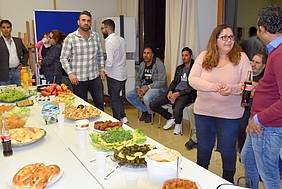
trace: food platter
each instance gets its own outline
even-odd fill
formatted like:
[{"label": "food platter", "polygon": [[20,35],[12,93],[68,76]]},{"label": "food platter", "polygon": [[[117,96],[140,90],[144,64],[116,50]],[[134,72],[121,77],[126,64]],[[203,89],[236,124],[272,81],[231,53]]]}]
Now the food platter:
[{"label": "food platter", "polygon": [[99,132],[103,132],[110,129],[121,128],[122,126],[122,122],[113,122],[110,120],[106,120],[108,121],[96,121],[94,124],[94,131]]},{"label": "food platter", "polygon": [[[51,165],[47,166],[46,164],[46,166],[43,164],[45,167],[55,166],[59,168],[58,169],[56,173],[53,173],[52,177],[49,177],[48,182],[44,188],[48,188],[50,186],[54,184],[61,179],[64,173],[62,169],[57,165]],[[18,189],[19,187],[14,184],[13,185],[13,180],[15,176],[16,175],[12,175],[9,177],[9,181],[7,182],[9,187],[13,189]],[[37,164],[41,164],[43,163],[35,163]],[[30,165],[26,165],[29,166],[33,164],[28,164]],[[27,174],[27,171],[24,172]],[[25,188],[27,187],[22,187]],[[33,165],[35,165],[34,163]],[[31,186],[30,188],[32,188]],[[41,173],[42,175],[42,172]]]},{"label": "food platter", "polygon": [[178,178],[174,178],[172,179],[166,180],[162,185],[161,189],[173,189],[177,188],[194,189],[201,189],[199,184],[196,182],[188,179]]},{"label": "food platter", "polygon": [[64,110],[65,118],[73,120],[86,119],[96,118],[96,117],[100,116],[101,113],[100,110],[92,106],[86,106],[81,105],[77,106],[71,106],[67,107],[65,111]]},{"label": "food platter", "polygon": [[29,98],[29,95],[28,95],[23,91],[17,88],[5,88],[7,89],[3,89],[0,94],[0,102],[8,103],[12,103]]},{"label": "food platter", "polygon": [[116,148],[112,157],[112,160],[118,162],[119,164],[120,165],[125,166],[131,168],[142,168],[146,167],[146,165],[145,156],[147,152],[154,148],[154,147],[148,144],[139,145],[137,144],[132,144],[134,145],[121,146]]},{"label": "food platter", "polygon": [[22,128],[10,129],[10,134],[12,142],[12,146],[15,147],[19,147],[28,145],[32,144],[41,140],[45,137],[47,133],[44,129],[40,128],[28,127],[24,127],[26,128]]}]

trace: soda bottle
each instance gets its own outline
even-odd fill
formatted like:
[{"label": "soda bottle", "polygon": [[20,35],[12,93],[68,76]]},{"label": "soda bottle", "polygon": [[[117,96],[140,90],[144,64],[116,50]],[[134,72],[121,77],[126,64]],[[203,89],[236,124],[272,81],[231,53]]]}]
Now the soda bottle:
[{"label": "soda bottle", "polygon": [[248,74],[246,79],[244,83],[244,88],[242,94],[241,106],[244,107],[250,107],[251,105],[251,93],[253,89],[252,82],[253,80],[252,75],[252,71],[248,71]]},{"label": "soda bottle", "polygon": [[11,156],[13,153],[11,143],[11,138],[9,134],[9,130],[7,129],[5,120],[4,119],[0,120],[2,121],[1,136],[3,151],[3,155],[6,156]]},{"label": "soda bottle", "polygon": [[32,86],[36,86],[37,82],[36,84],[36,77],[34,73],[32,76]]}]

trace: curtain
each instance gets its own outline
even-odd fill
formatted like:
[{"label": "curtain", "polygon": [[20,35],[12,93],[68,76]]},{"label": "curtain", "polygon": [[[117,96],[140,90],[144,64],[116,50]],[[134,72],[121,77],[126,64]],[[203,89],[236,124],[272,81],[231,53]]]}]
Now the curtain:
[{"label": "curtain", "polygon": [[130,16],[134,16],[136,19],[137,22],[138,18],[138,0],[117,0],[119,1],[118,4],[118,11],[119,15]]},{"label": "curtain", "polygon": [[192,49],[194,55],[198,54],[199,45],[198,34],[198,0],[166,0],[166,15],[165,38],[165,64],[167,72],[168,81],[171,81],[173,78],[175,70],[178,64],[181,63],[181,51],[183,47],[187,46]]}]

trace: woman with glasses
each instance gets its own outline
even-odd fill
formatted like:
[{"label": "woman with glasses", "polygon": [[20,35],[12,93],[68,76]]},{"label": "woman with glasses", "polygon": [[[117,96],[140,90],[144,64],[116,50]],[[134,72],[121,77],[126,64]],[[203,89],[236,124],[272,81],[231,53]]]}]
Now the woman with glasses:
[{"label": "woman with glasses", "polygon": [[213,30],[208,43],[206,51],[203,51],[196,59],[189,76],[189,82],[192,87],[197,90],[197,97],[194,105],[194,109],[196,124],[196,133],[198,142],[197,151],[197,164],[207,169],[209,165],[213,148],[217,138],[218,147],[222,158],[223,178],[233,183],[233,179],[236,168],[236,140],[241,123],[241,119],[244,110],[240,105],[241,98],[240,93],[242,84],[246,78],[248,71],[252,69],[248,59],[245,53],[241,52],[241,49],[234,39],[234,34],[230,26],[226,25],[219,25]]}]

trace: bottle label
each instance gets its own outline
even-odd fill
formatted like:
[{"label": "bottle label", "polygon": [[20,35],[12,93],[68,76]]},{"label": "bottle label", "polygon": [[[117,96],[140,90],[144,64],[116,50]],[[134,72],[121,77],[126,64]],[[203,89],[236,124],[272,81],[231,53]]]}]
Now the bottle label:
[{"label": "bottle label", "polygon": [[1,137],[2,141],[10,141],[11,139],[12,138],[8,135],[4,135],[2,136]]},{"label": "bottle label", "polygon": [[246,84],[245,86],[245,90],[248,91],[252,91],[253,90],[253,86],[249,84]]}]

